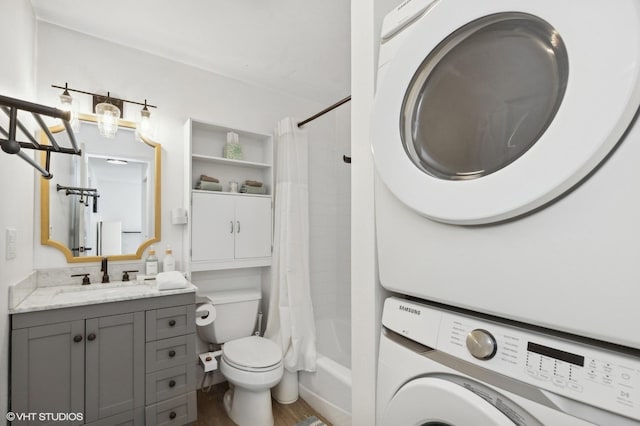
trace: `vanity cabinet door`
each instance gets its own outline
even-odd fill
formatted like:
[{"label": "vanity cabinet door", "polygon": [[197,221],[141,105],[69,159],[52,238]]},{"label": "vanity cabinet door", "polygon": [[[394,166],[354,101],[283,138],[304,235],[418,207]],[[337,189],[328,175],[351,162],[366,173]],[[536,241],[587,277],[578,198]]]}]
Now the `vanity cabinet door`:
[{"label": "vanity cabinet door", "polygon": [[131,313],[90,319],[86,319],[86,422],[90,422],[127,412],[131,412],[135,408],[144,406],[145,353],[145,323],[144,312]]},{"label": "vanity cabinet door", "polygon": [[234,202],[233,197],[220,194],[212,194],[194,193],[192,203],[192,261],[223,260],[232,260],[234,256],[234,233],[235,229]]},{"label": "vanity cabinet door", "polygon": [[[13,330],[12,335],[11,394],[11,411],[18,413],[84,413],[84,391],[85,355],[84,320],[73,321]],[[60,422],[41,422],[36,418],[31,421],[14,421],[13,424],[28,425],[60,424]],[[83,421],[64,423],[65,424],[83,424]]]}]

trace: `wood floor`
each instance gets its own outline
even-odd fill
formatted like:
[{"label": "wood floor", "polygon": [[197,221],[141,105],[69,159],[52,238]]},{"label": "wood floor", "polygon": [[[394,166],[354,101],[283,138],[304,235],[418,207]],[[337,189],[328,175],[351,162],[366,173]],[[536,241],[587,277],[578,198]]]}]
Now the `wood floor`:
[{"label": "wood floor", "polygon": [[[199,390],[197,393],[198,415],[196,426],[233,426],[235,425],[226,414],[223,405],[223,396],[228,388],[228,384],[224,382],[213,386],[210,392],[203,392]],[[315,416],[329,426],[332,426],[329,422],[311,408],[306,402],[299,398],[295,403],[285,405],[272,400],[273,411],[275,422],[275,426],[293,426],[298,422],[303,420],[311,416]]]}]

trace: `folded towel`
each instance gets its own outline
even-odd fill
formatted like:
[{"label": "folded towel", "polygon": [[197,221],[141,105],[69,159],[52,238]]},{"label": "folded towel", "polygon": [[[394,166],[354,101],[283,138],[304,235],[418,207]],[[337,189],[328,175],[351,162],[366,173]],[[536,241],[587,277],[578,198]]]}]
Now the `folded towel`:
[{"label": "folded towel", "polygon": [[214,182],[203,181],[199,181],[196,185],[195,189],[214,191],[222,191],[222,184]]},{"label": "folded towel", "polygon": [[255,187],[246,185],[242,185],[239,192],[243,193],[254,194],[266,194],[266,188],[264,187]]},{"label": "folded towel", "polygon": [[259,181],[251,180],[246,180],[244,184],[248,186],[257,187],[262,187],[263,183]]},{"label": "folded towel", "polygon": [[165,290],[186,288],[188,283],[184,276],[183,272],[175,271],[170,271],[168,272],[162,272],[156,275],[156,281],[158,290]]},{"label": "folded towel", "polygon": [[219,183],[219,179],[202,174],[200,176],[200,180],[202,181]]}]

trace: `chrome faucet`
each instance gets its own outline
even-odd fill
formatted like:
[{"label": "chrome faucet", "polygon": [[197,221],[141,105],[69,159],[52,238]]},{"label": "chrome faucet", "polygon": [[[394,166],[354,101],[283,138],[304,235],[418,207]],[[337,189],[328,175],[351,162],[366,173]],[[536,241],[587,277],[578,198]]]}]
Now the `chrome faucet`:
[{"label": "chrome faucet", "polygon": [[108,258],[103,256],[102,261],[101,272],[103,272],[102,281],[102,283],[109,283],[108,266]]}]

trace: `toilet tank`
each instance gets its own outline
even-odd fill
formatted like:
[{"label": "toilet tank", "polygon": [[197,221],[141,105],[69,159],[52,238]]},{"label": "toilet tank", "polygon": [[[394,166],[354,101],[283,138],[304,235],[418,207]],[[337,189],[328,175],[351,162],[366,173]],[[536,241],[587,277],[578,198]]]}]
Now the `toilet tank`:
[{"label": "toilet tank", "polygon": [[211,343],[217,343],[221,344],[231,340],[249,336],[253,334],[255,330],[257,317],[261,295],[260,290],[233,290],[200,294],[209,298],[216,311],[215,321],[211,325],[207,326],[207,330],[198,330],[200,335],[206,338]]}]

